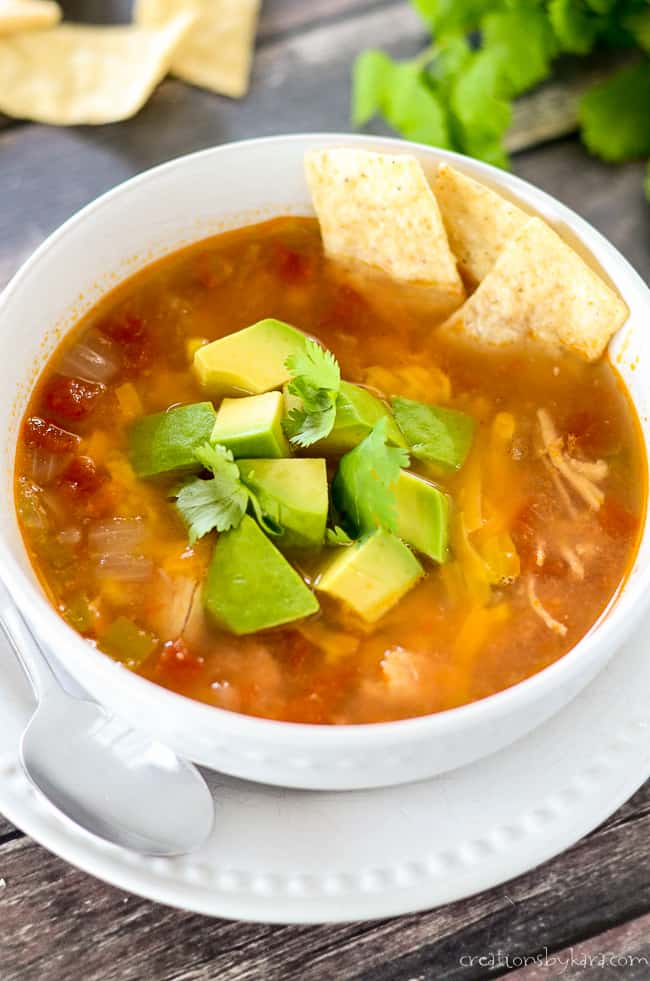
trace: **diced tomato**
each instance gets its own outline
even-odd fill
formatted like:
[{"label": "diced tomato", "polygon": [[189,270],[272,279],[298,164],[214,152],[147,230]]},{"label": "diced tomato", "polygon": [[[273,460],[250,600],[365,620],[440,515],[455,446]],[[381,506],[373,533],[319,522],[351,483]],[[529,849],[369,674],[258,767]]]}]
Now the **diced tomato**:
[{"label": "diced tomato", "polygon": [[170,680],[174,678],[182,684],[182,680],[189,681],[198,676],[202,671],[205,663],[204,658],[192,653],[182,638],[165,642],[156,667],[156,674],[166,676]]},{"label": "diced tomato", "polygon": [[61,483],[66,485],[75,493],[81,495],[94,493],[108,478],[108,474],[99,470],[93,460],[87,456],[76,456],[62,474]]},{"label": "diced tomato", "polygon": [[297,285],[305,283],[312,279],[316,271],[316,260],[315,256],[295,251],[281,242],[275,242],[272,247],[270,254],[270,267],[276,276],[289,285]]},{"label": "diced tomato", "polygon": [[23,430],[23,436],[26,443],[43,449],[53,453],[68,453],[74,451],[80,442],[80,437],[38,416],[31,416],[26,421]]},{"label": "diced tomato", "polygon": [[155,356],[155,350],[152,336],[150,331],[142,318],[134,315],[122,312],[106,319],[99,326],[99,330],[117,343],[121,351],[124,367],[127,374],[137,374],[149,367]]},{"label": "diced tomato", "polygon": [[117,492],[108,472],[100,469],[89,456],[76,456],[62,474],[59,483],[60,489],[74,508],[85,516],[95,518],[104,517],[113,513],[116,504]]},{"label": "diced tomato", "polygon": [[55,416],[68,420],[79,421],[90,415],[99,400],[106,390],[104,384],[56,374],[51,380],[44,390],[44,400],[47,407]]},{"label": "diced tomato", "polygon": [[616,539],[630,539],[637,530],[639,522],[638,517],[625,508],[614,498],[607,496],[597,515],[600,525],[609,536]]}]

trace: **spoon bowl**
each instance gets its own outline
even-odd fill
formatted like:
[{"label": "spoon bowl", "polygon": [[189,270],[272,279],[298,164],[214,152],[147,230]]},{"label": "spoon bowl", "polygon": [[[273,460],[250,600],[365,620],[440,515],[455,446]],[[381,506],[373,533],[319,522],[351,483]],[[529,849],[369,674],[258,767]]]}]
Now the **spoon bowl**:
[{"label": "spoon bowl", "polygon": [[214,800],[200,772],[192,765],[147,735],[126,725],[95,702],[69,695],[55,677],[44,654],[4,586],[0,582],[0,625],[29,679],[39,702],[21,740],[21,761],[31,783],[68,819],[92,834],[121,847],[152,856],[172,856],[191,852],[206,841],[214,822]]}]

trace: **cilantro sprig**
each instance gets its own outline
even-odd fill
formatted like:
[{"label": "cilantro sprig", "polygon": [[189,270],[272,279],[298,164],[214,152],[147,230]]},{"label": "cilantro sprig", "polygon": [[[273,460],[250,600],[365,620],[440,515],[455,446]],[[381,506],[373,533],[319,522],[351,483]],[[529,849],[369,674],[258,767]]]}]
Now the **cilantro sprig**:
[{"label": "cilantro sprig", "polygon": [[[360,53],[353,70],[352,122],[361,127],[377,114],[405,138],[462,152],[506,168],[509,162],[503,139],[511,123],[513,100],[551,75],[555,60],[563,54],[586,55],[599,47],[639,48],[639,61],[588,90],[577,105],[583,140],[590,151],[610,162],[650,156],[650,16],[647,0],[410,0],[433,35],[433,43],[414,59],[398,62],[377,49]],[[646,182],[646,192],[650,200],[650,176]]]},{"label": "cilantro sprig", "polygon": [[357,535],[362,535],[381,527],[394,532],[397,527],[397,508],[396,487],[401,468],[409,465],[409,455],[405,449],[387,445],[387,427],[388,417],[384,416],[376,424],[368,436],[352,450],[342,457],[332,485],[333,498],[337,508],[346,518],[346,530]]},{"label": "cilantro sprig", "polygon": [[258,522],[268,535],[279,535],[282,531],[276,516],[268,514],[262,507],[254,491],[241,480],[239,469],[230,450],[220,444],[203,443],[193,451],[197,461],[213,475],[208,480],[198,477],[191,479],[175,489],[173,493],[178,511],[187,526],[191,545],[211,531],[225,532],[239,525],[250,504]]},{"label": "cilantro sprig", "polygon": [[340,386],[340,369],[334,355],[311,339],[307,339],[304,351],[288,356],[285,366],[292,376],[287,391],[301,400],[301,405],[291,409],[283,425],[285,433],[293,445],[305,448],[329,435],[333,427],[336,414],[336,403]]}]

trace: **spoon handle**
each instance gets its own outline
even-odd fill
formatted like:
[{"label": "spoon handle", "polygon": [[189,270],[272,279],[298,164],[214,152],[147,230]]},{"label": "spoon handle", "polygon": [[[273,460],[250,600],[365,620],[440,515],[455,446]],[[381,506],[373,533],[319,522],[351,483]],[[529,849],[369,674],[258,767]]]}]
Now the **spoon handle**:
[{"label": "spoon handle", "polygon": [[43,651],[11,597],[4,583],[0,580],[0,628],[8,640],[39,701],[48,689],[60,687]]}]

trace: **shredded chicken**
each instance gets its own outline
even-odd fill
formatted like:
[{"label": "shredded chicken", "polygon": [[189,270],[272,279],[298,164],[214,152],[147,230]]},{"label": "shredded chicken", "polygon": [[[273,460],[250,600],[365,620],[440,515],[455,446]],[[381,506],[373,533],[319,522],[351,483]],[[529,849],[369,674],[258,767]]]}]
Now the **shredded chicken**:
[{"label": "shredded chicken", "polygon": [[578,460],[564,453],[564,440],[558,433],[549,413],[544,409],[539,409],[537,413],[543,444],[544,452],[553,466],[575,492],[593,510],[599,510],[604,498],[604,493],[595,482],[604,479],[608,471],[607,463],[603,460],[593,461]]},{"label": "shredded chicken", "polygon": [[543,541],[539,538],[536,550],[536,564],[539,568],[543,566],[546,558],[546,554],[545,545]]},{"label": "shredded chicken", "polygon": [[591,480],[598,482],[604,480],[608,473],[608,465],[605,460],[587,461],[571,457],[568,460],[575,471],[585,476]]},{"label": "shredded chicken", "polygon": [[548,470],[559,496],[563,503],[568,514],[572,518],[577,518],[578,512],[572,501],[568,492],[558,473],[546,455],[541,457],[543,463]]},{"label": "shredded chicken", "polygon": [[559,549],[560,554],[578,580],[583,580],[585,576],[585,571],[584,564],[577,554],[575,550],[568,545],[562,545]]},{"label": "shredded chicken", "polygon": [[380,663],[383,675],[391,694],[400,695],[408,695],[412,690],[417,688],[420,678],[417,656],[399,645],[386,651]]},{"label": "shredded chicken", "polygon": [[527,581],[527,591],[528,597],[531,607],[536,614],[550,630],[564,637],[567,632],[567,627],[553,617],[543,605],[537,596],[534,578],[530,576]]}]

